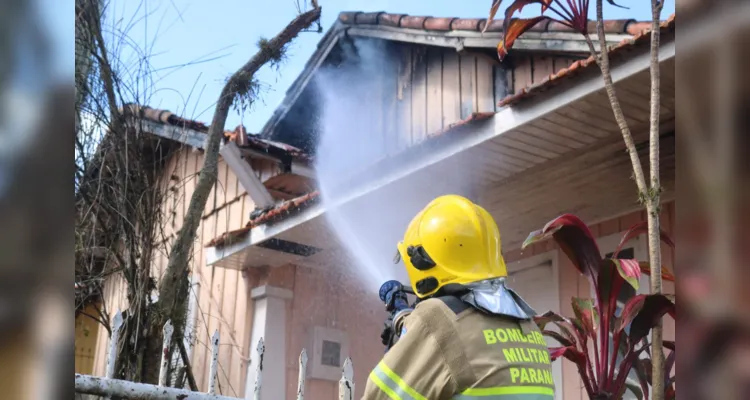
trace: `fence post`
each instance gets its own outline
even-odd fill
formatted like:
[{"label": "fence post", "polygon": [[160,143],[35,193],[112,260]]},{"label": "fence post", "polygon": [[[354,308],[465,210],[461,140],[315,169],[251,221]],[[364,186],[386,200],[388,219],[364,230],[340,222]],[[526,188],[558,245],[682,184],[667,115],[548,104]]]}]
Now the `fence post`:
[{"label": "fence post", "polygon": [[354,396],[353,368],[351,359],[348,356],[344,363],[342,371],[342,376],[339,382],[339,400],[353,400]]},{"label": "fence post", "polygon": [[260,393],[262,382],[263,359],[265,350],[264,341],[262,337],[259,340],[257,348],[257,358],[258,362],[256,370],[256,375],[254,391],[254,400],[260,400]]},{"label": "fence post", "polygon": [[213,335],[211,340],[212,344],[212,356],[209,373],[208,392],[210,394],[215,394],[215,388],[216,384],[217,372],[219,349],[219,339],[220,337],[218,328]]},{"label": "fence post", "polygon": [[114,378],[115,368],[117,353],[117,349],[120,333],[120,329],[123,323],[123,319],[121,311],[118,309],[113,319],[112,332],[110,342],[110,346],[106,369],[106,377],[111,379]]},{"label": "fence post", "polygon": [[171,344],[172,336],[174,329],[170,319],[165,324],[163,328],[163,342],[162,353],[159,377],[158,386],[167,386],[167,375],[169,367],[169,360],[168,356]]},{"label": "fence post", "polygon": [[297,396],[297,400],[304,400],[305,381],[306,373],[306,367],[308,359],[305,348],[303,348],[300,354],[299,359],[298,383]]}]

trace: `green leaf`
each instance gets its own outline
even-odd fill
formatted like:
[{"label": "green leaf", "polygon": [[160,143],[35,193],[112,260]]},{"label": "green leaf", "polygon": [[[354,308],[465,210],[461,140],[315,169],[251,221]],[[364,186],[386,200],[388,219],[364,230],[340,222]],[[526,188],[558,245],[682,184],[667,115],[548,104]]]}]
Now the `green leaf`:
[{"label": "green leaf", "polygon": [[590,230],[586,224],[576,216],[569,214],[564,214],[550,221],[540,230],[531,233],[524,242],[521,248],[525,248],[531,244],[551,237],[552,236],[561,249],[568,257],[579,272],[587,276],[594,286],[596,286],[594,280],[598,273],[601,262],[601,254]]},{"label": "green leaf", "polygon": [[553,361],[561,357],[563,357],[577,364],[578,365],[585,366],[587,359],[587,355],[579,350],[572,346],[566,346],[562,347],[555,347],[549,348],[550,357]]},{"label": "green leaf", "polygon": [[535,322],[541,331],[545,331],[546,326],[550,323],[552,323],[558,327],[566,339],[574,345],[577,345],[579,337],[576,334],[576,329],[570,319],[561,316],[551,311],[549,311],[542,315],[534,317]]},{"label": "green leaf", "polygon": [[[648,234],[648,225],[647,221],[643,221],[636,224],[629,228],[623,236],[615,251],[612,256],[613,258],[617,258],[617,256],[627,242],[636,237],[642,234]],[[669,246],[674,249],[675,245],[670,235],[665,232],[666,231],[661,230],[660,233],[661,240]]]},{"label": "green leaf", "polygon": [[637,295],[630,299],[624,306],[621,317],[622,321],[617,331],[621,331],[630,324],[629,338],[631,343],[636,343],[646,336],[653,326],[657,324],[665,314],[670,314],[674,319],[675,313],[675,305],[666,296],[658,294],[659,295]]},{"label": "green leaf", "polygon": [[593,339],[596,339],[596,331],[599,324],[599,317],[592,299],[588,299],[573,297],[571,303],[577,320],[579,320],[581,324],[581,328],[585,334]]},{"label": "green leaf", "polygon": [[604,261],[608,261],[613,263],[621,277],[637,291],[638,291],[639,287],[639,280],[641,275],[641,271],[640,266],[638,261],[634,259],[608,259]]},{"label": "green leaf", "polygon": [[576,342],[572,341],[559,332],[548,330],[544,329],[546,330],[542,330],[542,334],[549,337],[553,338],[555,340],[563,346],[567,347],[570,346],[575,346]]},{"label": "green leaf", "polygon": [[598,285],[595,289],[597,292],[597,297],[602,329],[609,331],[613,326],[611,322],[614,318],[614,314],[617,308],[617,299],[625,283],[625,279],[621,275],[615,263],[610,258],[602,261],[598,277]]}]

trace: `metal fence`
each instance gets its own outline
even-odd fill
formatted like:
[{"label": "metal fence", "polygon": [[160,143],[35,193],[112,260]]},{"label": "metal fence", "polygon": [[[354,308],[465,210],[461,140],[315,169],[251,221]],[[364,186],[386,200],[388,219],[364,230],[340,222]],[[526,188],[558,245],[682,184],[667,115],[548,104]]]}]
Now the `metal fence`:
[{"label": "metal fence", "polygon": [[[173,329],[171,322],[166,323],[163,331],[164,337],[158,385],[133,382],[114,378],[118,342],[123,321],[122,313],[118,310],[113,319],[112,332],[106,368],[106,377],[101,377],[79,374],[75,374],[75,393],[127,399],[160,400],[172,400],[176,398],[183,400],[240,400],[233,397],[222,396],[215,393],[217,373],[219,346],[219,331],[215,331],[211,341],[212,347],[212,355],[208,379],[208,392],[198,392],[167,386],[167,373],[170,362],[167,358],[168,350],[171,344]],[[339,382],[339,400],[352,400],[354,396],[353,366],[351,359],[347,358],[343,365],[342,376]],[[257,364],[255,384],[253,390],[253,400],[260,400],[262,380],[263,360],[265,349],[263,338],[260,338],[256,350]],[[307,351],[303,348],[299,357],[299,369],[297,391],[297,400],[304,400],[307,360]]]}]

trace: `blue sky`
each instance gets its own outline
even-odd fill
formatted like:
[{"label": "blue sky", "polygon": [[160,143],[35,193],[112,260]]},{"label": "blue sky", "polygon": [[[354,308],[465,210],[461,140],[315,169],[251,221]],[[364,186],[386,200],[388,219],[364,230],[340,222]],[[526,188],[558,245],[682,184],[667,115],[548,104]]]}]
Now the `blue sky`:
[{"label": "blue sky", "polygon": [[[285,0],[271,3],[251,0],[109,0],[108,16],[111,23],[119,24],[119,30],[126,30],[130,40],[142,49],[148,49],[150,68],[154,70],[147,95],[142,101],[154,107],[166,109],[189,118],[207,122],[211,119],[215,102],[226,78],[256,52],[258,37],[272,37],[297,14],[296,0]],[[258,73],[265,90],[252,109],[240,115],[232,109],[225,127],[231,129],[242,122],[250,132],[258,132],[282,99],[286,90],[301,71],[322,36],[317,33],[303,33],[289,49],[288,57],[278,70],[266,67]],[[424,0],[393,0],[373,1],[339,0],[319,0],[323,10],[322,24],[324,31],[328,29],[341,11],[381,11],[419,15],[479,18],[486,18],[490,1]],[[605,3],[605,19],[631,18],[650,20],[650,0],[620,0],[621,4],[629,6],[628,10],[612,7]],[[133,70],[138,65],[132,51],[124,47],[123,53],[128,55],[126,64]],[[674,12],[674,0],[667,0],[662,19]],[[522,16],[538,14],[538,7],[527,7]],[[592,20],[595,7],[592,0],[590,10]]]}]

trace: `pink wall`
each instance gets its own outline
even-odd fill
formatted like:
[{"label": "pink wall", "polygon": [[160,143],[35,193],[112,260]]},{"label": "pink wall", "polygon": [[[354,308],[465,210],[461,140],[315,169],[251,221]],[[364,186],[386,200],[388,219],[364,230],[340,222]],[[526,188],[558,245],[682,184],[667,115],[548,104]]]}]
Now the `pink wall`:
[{"label": "pink wall", "polygon": [[[312,357],[311,340],[313,328],[317,326],[345,331],[349,341],[349,354],[343,354],[343,358],[348,356],[352,358],[354,369],[356,398],[361,397],[367,377],[384,353],[380,335],[386,315],[376,293],[363,292],[356,278],[351,273],[336,265],[312,268],[301,266],[290,265],[282,267],[269,269],[260,274],[253,282],[257,286],[267,284],[292,290],[295,296],[287,305],[287,347],[286,398],[296,398],[298,367],[298,357],[303,347],[307,349],[308,357]],[[338,382],[307,378],[306,382],[305,399],[318,400],[330,400],[338,397]],[[308,363],[308,374],[311,367],[311,359]]]},{"label": "pink wall", "polygon": [[[263,271],[253,281],[254,286],[268,284],[289,289],[294,292],[294,297],[287,306],[287,398],[295,398],[298,369],[298,357],[303,346],[311,356],[310,340],[314,326],[338,329],[347,332],[349,340],[349,355],[353,361],[357,399],[361,396],[368,374],[382,356],[384,351],[379,337],[385,315],[376,293],[363,292],[356,278],[351,273],[335,265],[314,268],[290,265]],[[589,285],[586,279],[577,273],[564,254],[560,250],[560,302],[562,315],[573,315],[570,297],[590,297]],[[645,219],[645,212],[638,211],[589,226],[596,238],[623,232],[636,223]],[[569,400],[586,400],[576,368],[568,362],[563,361],[564,399]],[[306,385],[306,398],[313,400],[329,400],[337,397],[337,382],[308,378]],[[551,240],[533,245],[522,253],[519,249],[506,252],[506,262],[512,262],[554,250],[556,246]],[[674,201],[663,206],[662,228],[671,233],[674,228]],[[665,318],[665,340],[675,340],[675,326],[672,318]],[[673,271],[674,252],[664,245],[662,253],[664,263]],[[673,284],[664,282],[664,290],[668,293],[675,293]]]},{"label": "pink wall", "polygon": [[[586,278],[578,273],[563,252],[559,250],[553,241],[547,241],[533,245],[522,252],[518,249],[510,251],[505,254],[506,262],[512,262],[557,249],[558,253],[560,280],[560,302],[562,315],[574,315],[570,301],[571,297],[590,297],[590,287]],[[589,226],[594,236],[598,238],[618,233],[623,233],[629,228],[638,222],[645,221],[647,217],[645,211],[637,211],[616,218]],[[585,391],[581,386],[581,382],[576,367],[571,363],[563,360],[563,387],[565,400],[582,400],[587,399]],[[664,205],[662,209],[661,220],[662,229],[671,234],[674,232],[675,212],[675,205],[673,201]],[[673,261],[675,256],[674,251],[666,245],[662,245],[662,253],[663,265],[668,266],[671,272],[675,271]],[[664,340],[675,340],[675,321],[670,317],[664,317]],[[675,293],[674,283],[664,281],[663,292],[671,294]]]}]

